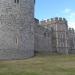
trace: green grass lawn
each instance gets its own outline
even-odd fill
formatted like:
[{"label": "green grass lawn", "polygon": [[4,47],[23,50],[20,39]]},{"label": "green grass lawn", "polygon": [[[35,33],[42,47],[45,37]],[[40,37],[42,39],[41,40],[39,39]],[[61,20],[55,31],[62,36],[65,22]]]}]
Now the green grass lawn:
[{"label": "green grass lawn", "polygon": [[37,55],[39,56],[35,56],[35,57],[23,60],[19,60],[9,61],[0,61],[0,75],[75,75],[75,55],[67,55],[69,56],[61,55],[44,55],[46,56],[42,55]]}]

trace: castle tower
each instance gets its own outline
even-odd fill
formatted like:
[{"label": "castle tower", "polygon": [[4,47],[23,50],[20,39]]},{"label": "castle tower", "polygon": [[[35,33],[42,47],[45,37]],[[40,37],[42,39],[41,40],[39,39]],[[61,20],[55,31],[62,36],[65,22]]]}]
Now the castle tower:
[{"label": "castle tower", "polygon": [[74,54],[75,52],[75,30],[73,28],[69,28],[68,30],[69,38],[69,53],[70,53]]},{"label": "castle tower", "polygon": [[56,17],[54,18],[52,18],[45,21],[45,20],[40,22],[40,24],[44,26],[49,29],[52,28],[52,40],[53,38],[52,43],[53,51],[59,53],[64,54],[68,54],[68,25],[66,19],[64,18],[58,17],[60,18]]},{"label": "castle tower", "polygon": [[34,12],[34,6],[35,0],[0,0],[0,59],[21,59],[30,57],[34,55],[34,41],[33,28]]},{"label": "castle tower", "polygon": [[52,24],[56,26],[54,28],[56,40],[56,49],[58,53],[64,54],[68,54],[68,46],[69,48],[68,41],[68,27],[67,20],[64,18],[60,18],[62,17],[58,18],[56,16],[54,23]]}]

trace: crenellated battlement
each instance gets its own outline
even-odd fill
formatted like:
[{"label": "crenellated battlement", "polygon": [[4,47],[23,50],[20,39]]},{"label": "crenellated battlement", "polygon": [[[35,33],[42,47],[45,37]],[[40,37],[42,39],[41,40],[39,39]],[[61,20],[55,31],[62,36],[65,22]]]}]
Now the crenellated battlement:
[{"label": "crenellated battlement", "polygon": [[69,28],[69,32],[71,33],[75,33],[75,32],[74,28]]},{"label": "crenellated battlement", "polygon": [[56,24],[60,23],[64,23],[67,24],[67,20],[64,18],[60,17],[56,17],[54,18],[53,18],[45,20],[40,21],[41,26],[42,25],[53,24],[58,23]]}]

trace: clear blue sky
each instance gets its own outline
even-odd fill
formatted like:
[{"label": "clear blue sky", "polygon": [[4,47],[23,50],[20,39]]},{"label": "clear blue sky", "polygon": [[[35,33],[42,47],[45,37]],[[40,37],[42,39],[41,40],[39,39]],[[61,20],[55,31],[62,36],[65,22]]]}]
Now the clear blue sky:
[{"label": "clear blue sky", "polygon": [[53,17],[64,17],[68,20],[69,24],[70,27],[74,27],[75,29],[75,0],[36,0],[35,9],[35,17],[39,19],[39,20],[52,18]]}]

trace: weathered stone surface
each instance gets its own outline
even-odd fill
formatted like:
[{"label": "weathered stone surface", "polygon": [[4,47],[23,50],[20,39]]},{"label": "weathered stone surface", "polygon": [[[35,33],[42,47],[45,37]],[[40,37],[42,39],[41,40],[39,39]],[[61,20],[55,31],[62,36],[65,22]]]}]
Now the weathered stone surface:
[{"label": "weathered stone surface", "polygon": [[51,32],[52,36],[52,41],[51,39],[52,43],[52,51],[55,52],[59,53],[60,54],[68,54],[69,53],[68,50],[69,52],[68,38],[68,33],[67,35],[68,31],[68,26],[67,22],[65,18],[61,18],[60,16],[60,18],[56,17],[57,18],[52,18],[49,20],[50,19],[42,21],[41,20],[40,25],[45,27],[49,29],[53,28],[52,29],[52,34]]},{"label": "weathered stone surface", "polygon": [[1,0],[0,3],[0,59],[18,59],[30,57],[34,55],[34,42],[33,27],[34,11],[34,0],[19,0],[19,3],[15,3],[14,0]]},{"label": "weathered stone surface", "polygon": [[39,25],[35,25],[34,28],[34,33],[35,31],[34,36],[34,47],[35,51],[41,53],[39,52],[44,53],[52,53],[53,52],[52,47],[52,43],[51,39],[52,39],[51,31]]}]

